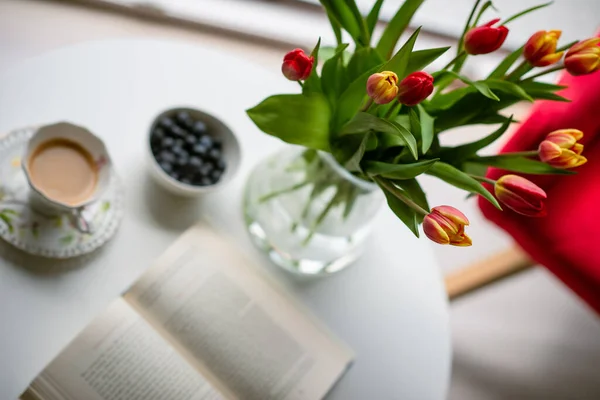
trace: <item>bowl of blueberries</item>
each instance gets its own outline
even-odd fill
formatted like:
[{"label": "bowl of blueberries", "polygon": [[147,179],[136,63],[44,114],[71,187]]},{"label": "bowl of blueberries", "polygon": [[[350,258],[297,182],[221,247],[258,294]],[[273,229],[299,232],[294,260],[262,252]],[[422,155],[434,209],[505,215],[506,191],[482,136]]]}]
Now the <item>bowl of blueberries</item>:
[{"label": "bowl of blueberries", "polygon": [[151,155],[150,159],[151,173],[158,184],[172,193],[185,196],[194,196],[213,191],[231,180],[237,171],[241,160],[241,151],[237,139],[232,132],[222,121],[207,113],[199,110],[188,108],[174,108],[163,112],[156,117],[151,126],[149,135],[148,146]]}]

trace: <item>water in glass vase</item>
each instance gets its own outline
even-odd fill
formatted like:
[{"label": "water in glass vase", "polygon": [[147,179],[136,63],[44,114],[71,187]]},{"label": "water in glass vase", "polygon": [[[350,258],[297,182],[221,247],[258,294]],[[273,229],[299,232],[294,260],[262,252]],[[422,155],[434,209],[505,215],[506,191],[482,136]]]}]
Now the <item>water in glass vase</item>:
[{"label": "water in glass vase", "polygon": [[296,273],[313,275],[334,273],[351,264],[362,252],[364,243],[370,232],[370,223],[382,203],[383,196],[376,185],[355,176],[340,166],[330,154],[292,147],[273,155],[260,163],[251,174],[247,183],[244,201],[244,211],[248,230],[255,244],[265,251],[276,264]]}]

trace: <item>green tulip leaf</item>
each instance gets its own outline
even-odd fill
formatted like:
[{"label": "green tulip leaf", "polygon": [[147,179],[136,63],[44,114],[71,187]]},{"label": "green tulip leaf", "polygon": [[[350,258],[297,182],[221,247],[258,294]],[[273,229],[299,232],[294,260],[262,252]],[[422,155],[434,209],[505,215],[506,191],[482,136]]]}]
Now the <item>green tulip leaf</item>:
[{"label": "green tulip leaf", "polygon": [[405,74],[407,75],[413,72],[421,70],[437,59],[447,51],[451,47],[443,47],[439,48],[435,48],[422,50],[413,51],[410,55],[408,64],[406,68]]},{"label": "green tulip leaf", "polygon": [[[414,179],[398,180],[394,181],[395,185],[398,186],[406,192],[412,200],[425,210],[429,211],[430,207],[428,203],[427,197],[425,193],[416,178],[412,178]],[[417,214],[417,222],[422,223],[424,216],[420,214]]]},{"label": "green tulip leaf", "polygon": [[389,22],[384,31],[376,47],[378,52],[382,58],[387,59],[390,57],[398,41],[402,34],[408,26],[413,16],[424,1],[425,0],[405,0],[403,4]]},{"label": "green tulip leaf", "polygon": [[328,102],[322,94],[314,93],[309,95],[293,94],[287,94],[270,96],[254,107],[246,111],[249,116],[259,129],[268,134],[279,138],[287,143],[296,144],[319,150],[329,151],[329,142],[330,110]]},{"label": "green tulip leaf", "polygon": [[511,67],[519,58],[523,52],[524,46],[521,47],[514,51],[501,62],[488,77],[488,79],[495,78],[501,78],[506,75],[506,74]]},{"label": "green tulip leaf", "polygon": [[527,94],[525,90],[515,83],[504,80],[496,79],[488,79],[481,82],[484,83],[491,89],[497,90],[497,91],[509,94],[526,101],[533,102],[534,100],[531,96]]},{"label": "green tulip leaf", "polygon": [[455,78],[460,80],[464,83],[475,88],[479,92],[486,97],[499,102],[499,98],[492,92],[490,88],[485,82],[481,81],[473,81],[453,71],[447,70],[443,70],[438,72],[433,75],[435,80],[442,77],[449,75]]},{"label": "green tulip leaf", "polygon": [[555,168],[543,162],[520,156],[512,156],[509,154],[502,154],[502,155],[472,158],[467,160],[467,163],[474,163],[503,169],[509,171],[530,174],[550,174],[571,175],[577,173],[573,171]]},{"label": "green tulip leaf", "polygon": [[370,70],[374,67],[381,65],[383,61],[377,52],[372,48],[368,47],[364,47],[356,50],[350,59],[347,68],[347,72],[349,80],[353,81],[366,71]]},{"label": "green tulip leaf", "polygon": [[347,31],[356,43],[367,44],[361,40],[361,29],[351,9],[344,0],[320,0],[321,4],[323,5],[327,12],[343,29]]},{"label": "green tulip leaf", "polygon": [[386,178],[403,180],[404,179],[411,179],[423,173],[433,166],[439,159],[434,159],[432,160],[424,160],[409,164],[393,164],[375,161],[365,161],[362,165],[365,172],[371,176],[381,176]]},{"label": "green tulip leaf", "polygon": [[[417,213],[403,202],[399,199],[392,193],[378,183],[383,191],[387,201],[389,207],[394,213],[413,233],[417,237],[419,237],[418,222]],[[404,194],[402,190],[397,188],[394,185],[394,189],[403,194]]]},{"label": "green tulip leaf", "polygon": [[436,177],[458,188],[474,193],[480,194],[498,209],[502,210],[498,202],[492,194],[479,182],[465,173],[450,165],[442,162],[438,162],[426,171],[426,174]]},{"label": "green tulip leaf", "polygon": [[317,70],[319,59],[319,50],[321,42],[321,38],[319,38],[317,43],[312,52],[311,51],[311,56],[314,57],[314,61],[311,74],[306,80],[303,85],[302,90],[303,94],[308,94],[316,92],[322,92],[321,84],[321,80],[318,75]]},{"label": "green tulip leaf", "polygon": [[366,84],[369,77],[374,73],[380,69],[379,65],[366,72],[349,84],[346,89],[339,98],[334,119],[334,128],[339,128],[351,119],[359,110],[367,98],[366,89]]},{"label": "green tulip leaf", "polygon": [[325,94],[333,106],[336,102],[347,82],[347,77],[345,69],[343,67],[343,62],[342,58],[348,45],[349,44],[343,44],[338,47],[336,53],[324,63],[322,70],[322,76],[321,83],[324,94]]},{"label": "green tulip leaf", "polygon": [[413,135],[407,129],[395,122],[383,119],[364,112],[359,112],[353,119],[341,129],[340,136],[365,133],[371,131],[388,133],[397,136],[403,140],[406,146],[410,149],[411,153],[416,160],[418,157],[417,142]]},{"label": "green tulip leaf", "polygon": [[411,53],[421,28],[418,28],[409,38],[406,42],[394,56],[381,67],[380,71],[392,71],[397,74],[398,78],[401,80],[405,77],[410,58]]},{"label": "green tulip leaf", "polygon": [[371,36],[377,23],[379,19],[379,16],[380,10],[384,1],[385,0],[377,0],[373,6],[366,19],[367,27],[369,33]]},{"label": "green tulip leaf", "polygon": [[466,144],[450,148],[443,149],[440,153],[440,158],[452,162],[457,162],[472,156],[482,149],[493,143],[504,134],[512,122],[512,114],[511,117],[503,123],[501,127],[487,136],[479,140]]},{"label": "green tulip leaf", "polygon": [[434,138],[434,122],[435,118],[428,114],[423,106],[419,104],[417,106],[419,113],[419,117],[421,125],[421,130],[422,152],[423,154],[427,153],[433,142]]}]

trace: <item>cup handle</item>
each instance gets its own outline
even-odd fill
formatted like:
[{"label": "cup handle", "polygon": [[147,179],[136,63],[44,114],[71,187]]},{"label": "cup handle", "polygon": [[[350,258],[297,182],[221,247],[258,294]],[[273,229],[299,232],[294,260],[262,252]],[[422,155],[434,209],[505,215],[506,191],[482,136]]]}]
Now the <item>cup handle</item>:
[{"label": "cup handle", "polygon": [[72,222],[76,229],[85,234],[93,234],[95,230],[91,221],[83,215],[83,207],[72,210],[70,214],[70,218]]}]

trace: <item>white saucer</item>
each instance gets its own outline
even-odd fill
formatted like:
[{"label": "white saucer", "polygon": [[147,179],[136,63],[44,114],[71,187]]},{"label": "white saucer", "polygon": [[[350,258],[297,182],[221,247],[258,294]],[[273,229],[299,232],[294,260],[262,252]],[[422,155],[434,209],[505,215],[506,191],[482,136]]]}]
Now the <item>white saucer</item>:
[{"label": "white saucer", "polygon": [[92,234],[83,234],[71,225],[69,218],[65,215],[53,216],[45,216],[30,208],[28,201],[29,187],[21,167],[21,156],[29,139],[37,129],[33,127],[13,131],[0,139],[0,237],[21,250],[31,254],[54,258],[71,258],[89,253],[106,243],[115,234],[123,215],[123,187],[115,173],[109,187],[99,201],[85,208],[84,213],[91,217],[96,231]]}]

